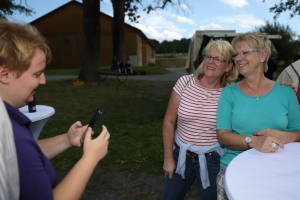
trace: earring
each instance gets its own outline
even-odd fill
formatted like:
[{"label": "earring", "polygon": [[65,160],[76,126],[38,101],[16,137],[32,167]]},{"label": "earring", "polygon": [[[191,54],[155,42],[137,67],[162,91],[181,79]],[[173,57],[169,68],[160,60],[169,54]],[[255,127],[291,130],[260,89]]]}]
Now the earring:
[{"label": "earring", "polygon": [[225,76],[228,77],[228,72],[226,72]]}]

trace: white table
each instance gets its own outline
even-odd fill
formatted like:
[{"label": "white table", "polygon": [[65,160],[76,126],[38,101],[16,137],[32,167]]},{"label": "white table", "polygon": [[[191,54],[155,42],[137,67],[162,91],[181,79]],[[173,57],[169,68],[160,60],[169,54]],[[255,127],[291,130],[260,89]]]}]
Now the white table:
[{"label": "white table", "polygon": [[300,200],[300,143],[290,143],[285,145],[283,149],[279,147],[277,151],[273,153],[262,153],[254,149],[247,150],[234,158],[227,168],[225,175],[225,188],[227,195],[230,200],[263,200],[267,199],[274,200]]},{"label": "white table", "polygon": [[55,113],[55,111],[53,107],[41,105],[36,105],[36,112],[32,113],[29,113],[27,104],[26,106],[23,107],[19,109],[20,111],[30,119],[32,123],[31,122],[30,128],[33,134],[33,137],[37,140],[39,136],[42,129],[51,116]]}]

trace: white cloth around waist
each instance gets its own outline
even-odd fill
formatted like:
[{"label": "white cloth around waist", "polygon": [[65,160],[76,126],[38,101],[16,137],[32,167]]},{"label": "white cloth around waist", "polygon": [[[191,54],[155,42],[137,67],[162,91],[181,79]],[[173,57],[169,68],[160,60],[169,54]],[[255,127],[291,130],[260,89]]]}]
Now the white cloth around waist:
[{"label": "white cloth around waist", "polygon": [[[192,144],[188,143],[186,144],[182,142],[179,138],[176,129],[175,134],[175,141],[178,145],[180,147],[179,151],[179,155],[176,169],[175,173],[178,173],[184,180],[185,178],[185,172],[186,158],[186,154],[187,150],[188,150],[197,154],[198,154],[199,164],[200,170],[199,168],[200,174],[200,176],[203,188],[205,189],[210,186],[210,184],[207,166],[206,160],[205,153],[208,153],[214,151],[218,152],[221,157],[223,154],[223,150],[218,142],[213,145],[209,146],[195,146]],[[173,148],[176,148],[173,144]]]}]

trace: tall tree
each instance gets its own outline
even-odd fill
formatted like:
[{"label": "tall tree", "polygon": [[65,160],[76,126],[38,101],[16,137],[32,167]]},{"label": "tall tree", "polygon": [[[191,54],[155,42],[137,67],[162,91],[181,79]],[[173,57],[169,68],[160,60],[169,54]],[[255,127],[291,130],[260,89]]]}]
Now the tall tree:
[{"label": "tall tree", "polygon": [[[142,4],[142,0],[111,0],[113,6],[114,14],[112,29],[113,47],[113,55],[111,56],[117,56],[118,59],[124,60],[125,58],[125,42],[124,23],[125,15],[127,15],[132,22],[137,21],[140,16],[137,15],[138,9],[137,4]],[[168,3],[175,7],[180,5],[182,3],[187,1],[185,0],[153,0],[151,4],[145,7],[144,10],[148,13],[154,10],[159,9],[164,9],[165,7]]]},{"label": "tall tree", "polygon": [[113,56],[116,56],[118,60],[120,59],[124,61],[125,57],[124,52],[125,54],[125,34],[124,29],[125,9],[125,0],[112,0],[113,12],[113,19],[112,30],[113,50]]},{"label": "tall tree", "polygon": [[22,1],[22,0],[19,1],[19,4],[14,1],[16,0],[1,0],[0,3],[0,17],[6,18],[5,17],[5,16],[14,14],[16,12],[23,13],[27,16],[29,16],[33,13],[32,9],[28,8],[27,7],[30,7],[27,4],[26,0],[25,0],[25,4],[28,6],[26,7],[24,6],[21,5]]},{"label": "tall tree", "polygon": [[[276,19],[282,12],[290,11],[290,17],[294,17],[296,15],[300,15],[300,2],[297,0],[281,0],[279,4],[275,4],[274,6],[270,8],[270,12],[274,12],[275,14],[274,18]],[[267,0],[263,0],[264,3]]]},{"label": "tall tree", "polygon": [[100,52],[100,25],[99,21],[100,15],[100,0],[83,0],[83,49],[82,56],[83,54],[82,67],[80,71],[79,79],[84,81],[88,81],[92,82],[97,80],[98,76],[97,73],[100,63],[100,58],[99,60]]},{"label": "tall tree", "polygon": [[271,34],[278,34],[282,36],[282,39],[278,40],[271,40],[274,45],[277,51],[278,52],[276,62],[277,60],[277,62],[282,60],[288,63],[292,62],[294,55],[296,55],[299,50],[299,46],[297,41],[294,38],[296,37],[296,33],[288,26],[282,25],[275,21],[275,22],[271,23],[268,21],[265,22],[267,23],[263,26],[256,28],[257,31],[266,33]]},{"label": "tall tree", "polygon": [[128,16],[131,21],[137,21],[138,17],[137,13],[138,8],[136,7],[138,6],[134,5],[140,3],[140,0],[111,0],[113,8],[113,19],[112,30],[113,50],[113,56],[116,56],[118,59],[125,60],[125,21],[125,14]]}]

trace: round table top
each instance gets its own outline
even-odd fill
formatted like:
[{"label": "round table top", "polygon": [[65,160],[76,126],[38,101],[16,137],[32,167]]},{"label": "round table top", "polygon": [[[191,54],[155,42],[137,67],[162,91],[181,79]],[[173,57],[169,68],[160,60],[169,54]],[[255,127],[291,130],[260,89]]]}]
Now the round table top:
[{"label": "round table top", "polygon": [[227,196],[231,200],[239,199],[248,200],[258,199],[261,200],[267,199],[278,200],[286,199],[293,200],[300,200],[300,194],[299,190],[300,186],[300,142],[285,144],[283,149],[279,147],[277,151],[273,153],[262,153],[253,148],[242,153],[232,160],[226,170],[225,177],[225,188]]},{"label": "round table top", "polygon": [[25,115],[33,122],[41,120],[47,118],[51,116],[55,113],[55,109],[53,107],[42,105],[36,105],[36,112],[32,113],[29,113],[28,108],[28,106],[27,105],[22,107],[18,110],[21,112]]}]

